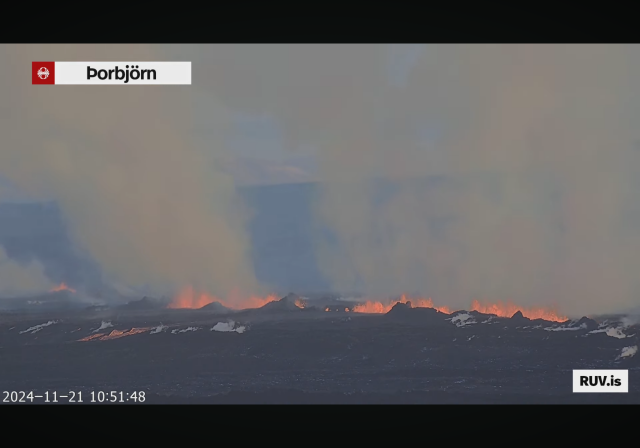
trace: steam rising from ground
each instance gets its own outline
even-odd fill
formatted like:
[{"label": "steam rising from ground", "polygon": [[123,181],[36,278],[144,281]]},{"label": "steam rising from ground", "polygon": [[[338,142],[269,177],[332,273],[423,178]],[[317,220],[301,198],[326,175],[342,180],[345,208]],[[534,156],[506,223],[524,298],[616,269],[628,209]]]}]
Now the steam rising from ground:
[{"label": "steam rising from ground", "polygon": [[[3,97],[0,119],[0,175],[37,196],[56,200],[62,209],[75,238],[101,264],[108,278],[134,286],[148,286],[159,293],[189,285],[223,296],[233,289],[244,288],[253,293],[258,289],[250,266],[246,260],[248,245],[242,230],[244,217],[235,200],[234,186],[208,158],[221,150],[220,140],[209,141],[209,148],[198,148],[191,136],[191,95],[195,95],[196,86],[32,86],[28,75],[32,61],[108,60],[171,60],[159,47],[126,45],[110,46],[78,45],[5,45],[0,48],[3,64],[0,81]],[[212,130],[224,130],[225,112],[221,110],[212,124]]]},{"label": "steam rising from ground", "polygon": [[[403,49],[395,46],[338,46],[216,47],[212,51],[212,83],[232,106],[251,111],[278,114],[293,146],[312,145],[319,151],[325,188],[315,207],[319,217],[334,233],[317,241],[320,262],[338,290],[364,289],[371,296],[383,296],[416,290],[450,306],[463,306],[471,300],[511,300],[524,305],[559,305],[561,312],[582,314],[615,311],[638,303],[640,283],[636,270],[640,262],[640,138],[640,91],[636,85],[640,75],[640,48],[629,45],[448,45]],[[374,195],[377,176],[399,180],[425,175],[439,181],[436,188],[426,189],[417,181],[403,184],[392,197],[381,200]],[[387,76],[388,68],[403,68],[388,58],[407,50],[416,62],[405,67],[404,80]]]},{"label": "steam rising from ground", "polygon": [[0,297],[11,297],[22,296],[41,293],[48,291],[54,285],[45,274],[43,265],[35,260],[25,265],[19,263],[9,258],[2,247],[0,247]]}]

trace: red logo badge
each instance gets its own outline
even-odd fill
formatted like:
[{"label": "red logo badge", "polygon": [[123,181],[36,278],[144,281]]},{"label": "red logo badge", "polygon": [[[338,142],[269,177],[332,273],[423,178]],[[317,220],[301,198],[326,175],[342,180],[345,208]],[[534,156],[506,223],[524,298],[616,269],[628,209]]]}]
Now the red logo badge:
[{"label": "red logo badge", "polygon": [[32,62],[32,84],[55,84],[55,62]]}]

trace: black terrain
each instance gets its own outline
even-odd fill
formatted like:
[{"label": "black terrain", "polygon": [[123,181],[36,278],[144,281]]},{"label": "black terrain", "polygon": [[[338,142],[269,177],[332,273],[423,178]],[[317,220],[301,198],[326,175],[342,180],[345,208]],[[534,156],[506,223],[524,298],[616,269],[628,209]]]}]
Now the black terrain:
[{"label": "black terrain", "polygon": [[[583,319],[561,323],[528,319],[519,313],[510,318],[464,311],[445,314],[429,308],[414,308],[409,304],[397,304],[386,314],[372,315],[350,312],[350,304],[310,299],[305,308],[296,307],[294,294],[255,310],[231,311],[219,306],[208,306],[198,310],[167,310],[164,303],[147,298],[121,306],[109,308],[65,305],[59,294],[50,296],[52,303],[31,300],[31,307],[0,314],[0,391],[22,391],[36,395],[54,391],[61,395],[82,392],[86,403],[91,392],[106,391],[103,401],[110,402],[109,391],[122,394],[144,391],[145,403],[640,403],[640,357],[634,355],[637,348],[639,327],[615,318],[604,320]],[[605,394],[572,394],[572,369],[629,369],[629,393]]]}]

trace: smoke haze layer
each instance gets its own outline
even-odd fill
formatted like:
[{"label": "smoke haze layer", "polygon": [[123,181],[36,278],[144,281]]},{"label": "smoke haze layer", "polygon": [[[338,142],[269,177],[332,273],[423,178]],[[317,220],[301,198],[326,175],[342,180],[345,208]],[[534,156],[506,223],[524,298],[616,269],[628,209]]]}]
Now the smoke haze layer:
[{"label": "smoke haze layer", "polygon": [[[161,47],[141,45],[3,45],[0,49],[4,61],[1,82],[3,97],[0,125],[3,138],[0,153],[0,175],[36,196],[57,201],[78,244],[87,250],[100,264],[108,278],[132,286],[146,286],[159,293],[171,292],[186,285],[223,296],[255,291],[258,287],[247,259],[248,245],[244,230],[245,214],[236,200],[234,187],[229,178],[217,171],[210,158],[222,150],[221,141],[209,141],[207,148],[196,145],[191,134],[194,86],[32,86],[28,75],[32,61],[171,60]],[[212,126],[224,130],[225,112],[221,109]]]},{"label": "smoke haze layer", "polygon": [[0,298],[11,297],[16,297],[42,293],[47,291],[54,286],[50,279],[45,275],[43,266],[36,259],[26,264],[21,264],[9,258],[3,248],[0,245]]},{"label": "smoke haze layer", "polygon": [[[446,45],[425,47],[321,45],[315,46],[218,46],[202,50],[211,62],[211,85],[231,108],[279,116],[292,148],[307,144],[317,148],[324,185],[315,206],[319,222],[331,230],[316,237],[316,255],[337,290],[364,289],[371,297],[416,290],[450,306],[467,306],[472,299],[513,301],[525,305],[557,304],[564,312],[595,313],[627,308],[638,304],[640,252],[639,144],[640,92],[635,84],[640,74],[640,55],[638,47],[621,45]],[[394,192],[381,199],[376,193],[378,178],[399,181]],[[411,63],[392,79],[388,67],[397,69],[398,53],[411,53]]]}]

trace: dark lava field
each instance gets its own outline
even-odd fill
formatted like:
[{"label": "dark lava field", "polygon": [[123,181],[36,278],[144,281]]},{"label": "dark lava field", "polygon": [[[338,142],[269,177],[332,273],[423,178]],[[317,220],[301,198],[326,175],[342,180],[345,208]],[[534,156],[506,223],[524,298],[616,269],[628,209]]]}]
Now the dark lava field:
[{"label": "dark lava field", "polygon": [[[343,301],[308,300],[306,308],[296,307],[294,294],[254,310],[232,311],[217,305],[195,310],[168,309],[148,298],[117,307],[79,307],[65,302],[63,295],[53,296],[31,308],[13,309],[7,301],[0,315],[0,392],[22,391],[36,395],[56,391],[58,395],[82,392],[85,404],[91,392],[144,393],[144,403],[487,403],[640,403],[640,358],[637,354],[639,325],[623,317],[585,318],[560,323],[525,318],[519,313],[509,318],[476,312],[458,311],[450,314],[400,303],[385,314],[363,314],[345,311]],[[572,394],[572,369],[629,369],[629,393]]]}]

